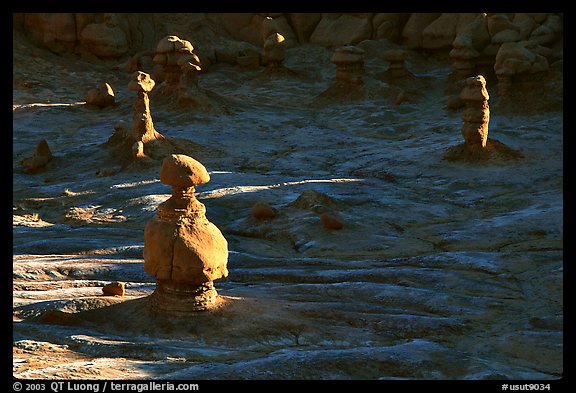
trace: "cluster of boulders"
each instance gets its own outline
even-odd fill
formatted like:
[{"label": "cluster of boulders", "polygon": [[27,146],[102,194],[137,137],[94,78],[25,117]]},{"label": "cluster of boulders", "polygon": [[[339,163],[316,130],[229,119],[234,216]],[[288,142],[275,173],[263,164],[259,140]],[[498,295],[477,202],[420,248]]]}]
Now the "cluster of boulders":
[{"label": "cluster of boulders", "polygon": [[118,58],[127,53],[129,48],[129,38],[122,14],[108,13],[99,14],[95,13],[27,13],[13,15],[15,26],[21,26],[30,39],[55,53],[74,53],[106,59],[113,58]]},{"label": "cluster of boulders", "polygon": [[518,13],[511,15],[503,13],[494,14],[478,14],[473,17],[461,15],[457,25],[462,26],[456,29],[450,54],[457,77],[464,78],[486,69],[496,72],[499,82],[498,91],[500,95],[506,95],[511,84],[513,75],[528,73],[532,74],[547,71],[551,62],[560,60],[562,53],[554,52],[551,47],[562,39],[562,19],[560,15],[552,14],[540,14]]},{"label": "cluster of boulders", "polygon": [[[497,74],[500,82],[499,93],[506,95],[514,76],[545,71],[554,63],[562,60],[563,14],[545,13],[283,13],[222,13],[218,14],[179,14],[170,19],[171,24],[193,20],[197,26],[219,25],[233,38],[263,49],[262,55],[250,48],[234,49],[228,54],[224,48],[206,48],[210,55],[202,57],[217,62],[231,62],[252,68],[261,64],[274,66],[280,64],[284,58],[286,49],[299,44],[310,43],[330,48],[337,48],[358,44],[364,41],[385,39],[413,50],[448,51],[458,80],[490,70]],[[49,13],[25,14],[15,13],[13,17],[14,25],[20,28],[35,42],[57,53],[78,53],[105,59],[122,57],[131,52],[146,53],[166,27],[161,18],[153,14],[115,14]],[[167,86],[178,84],[182,73],[192,86],[201,63],[189,42],[178,39],[171,42],[165,38],[157,46],[155,53],[148,53],[154,57],[155,71],[150,71],[158,84],[164,80],[164,74],[157,69],[166,71]],[[140,69],[140,60],[130,59],[130,72]],[[187,58],[178,65],[178,58],[181,54]],[[133,31],[148,31],[143,35],[133,34]]]},{"label": "cluster of boulders", "polygon": [[547,71],[549,67],[548,59],[543,55],[549,53],[545,49],[532,41],[523,41],[519,42],[511,42],[503,43],[495,58],[494,69],[495,73],[498,79],[498,92],[500,96],[507,96],[512,85],[512,80],[515,75],[522,74],[534,74]]},{"label": "cluster of boulders", "polygon": [[[194,21],[196,25],[217,23],[234,38],[260,47],[273,31],[285,37],[287,47],[308,43],[334,48],[373,39],[386,39],[412,48],[429,50],[450,49],[455,38],[460,35],[467,35],[472,38],[474,47],[480,54],[485,50],[495,55],[494,46],[507,42],[517,42],[530,39],[541,45],[549,45],[557,41],[562,31],[562,14],[536,13],[498,13],[494,14],[474,13],[220,13],[216,14],[177,14],[164,22],[173,24]],[[13,16],[15,26],[19,26],[35,41],[56,51],[70,51],[82,49],[100,57],[118,57],[126,53],[130,46],[145,51],[148,39],[157,42],[159,33],[164,30],[162,24],[162,15],[148,14],[118,14],[46,13],[23,14],[17,13]],[[142,26],[148,27],[145,37],[130,33],[138,30],[143,31]]]}]

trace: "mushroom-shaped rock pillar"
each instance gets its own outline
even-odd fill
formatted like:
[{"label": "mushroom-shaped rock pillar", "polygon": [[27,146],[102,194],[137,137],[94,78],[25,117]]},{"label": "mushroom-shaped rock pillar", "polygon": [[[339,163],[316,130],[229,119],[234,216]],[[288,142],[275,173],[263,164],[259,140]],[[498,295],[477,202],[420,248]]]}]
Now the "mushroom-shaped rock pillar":
[{"label": "mushroom-shaped rock pillar", "polygon": [[194,196],[195,186],[206,183],[210,180],[209,174],[201,163],[186,155],[174,154],[164,160],[160,173],[160,182],[172,186],[172,196],[158,207],[157,214],[146,224],[144,238],[144,267],[146,272],[156,277],[157,286],[151,298],[153,308],[158,312],[175,316],[185,315],[197,311],[218,308],[218,295],[213,285],[213,281],[227,276],[228,243],[218,228],[205,217],[206,207]]},{"label": "mushroom-shaped rock pillar", "polygon": [[403,77],[410,74],[405,67],[405,52],[400,49],[392,49],[384,52],[383,56],[384,60],[390,62],[389,69],[389,73],[391,77],[396,78]]},{"label": "mushroom-shaped rock pillar", "polygon": [[133,124],[131,132],[134,142],[140,141],[144,143],[164,137],[155,130],[150,110],[150,102],[148,94],[155,87],[155,81],[151,79],[149,74],[139,71],[134,73],[127,89],[137,92],[137,96],[133,106],[134,110],[133,120]]},{"label": "mushroom-shaped rock pillar", "polygon": [[158,68],[156,72],[163,75],[170,90],[178,90],[181,83],[182,76],[188,74],[186,78],[196,83],[196,75],[201,69],[200,59],[194,52],[194,46],[188,41],[172,35],[164,37],[157,45],[156,49],[156,53],[153,60]]},{"label": "mushroom-shaped rock pillar", "polygon": [[364,64],[364,58],[365,52],[361,48],[349,45],[338,48],[335,50],[331,58],[331,62],[336,65],[336,81],[357,85],[361,85],[363,82],[363,78],[365,73]]}]

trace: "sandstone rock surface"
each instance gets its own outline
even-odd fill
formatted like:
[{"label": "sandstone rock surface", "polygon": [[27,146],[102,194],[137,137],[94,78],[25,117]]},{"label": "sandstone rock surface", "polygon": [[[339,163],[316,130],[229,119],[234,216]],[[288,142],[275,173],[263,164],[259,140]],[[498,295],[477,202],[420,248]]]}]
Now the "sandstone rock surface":
[{"label": "sandstone rock surface", "polygon": [[82,31],[80,35],[80,43],[91,53],[102,58],[118,58],[127,53],[128,49],[128,42],[124,32],[119,26],[113,26],[103,23],[93,23],[87,25]]},{"label": "sandstone rock surface", "polygon": [[370,19],[348,14],[324,14],[316,27],[310,38],[311,43],[328,47],[338,47],[346,45],[353,45],[370,38],[372,30]]}]

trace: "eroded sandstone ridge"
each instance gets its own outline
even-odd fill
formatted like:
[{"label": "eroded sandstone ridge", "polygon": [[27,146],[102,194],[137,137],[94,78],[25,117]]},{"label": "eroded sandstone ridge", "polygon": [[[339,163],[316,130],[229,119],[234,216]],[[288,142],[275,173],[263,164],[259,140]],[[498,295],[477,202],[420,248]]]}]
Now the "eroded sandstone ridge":
[{"label": "eroded sandstone ridge", "polygon": [[172,186],[172,197],[159,205],[156,215],[146,224],[144,238],[144,267],[146,272],[156,277],[157,287],[151,297],[152,307],[159,312],[177,316],[200,310],[209,310],[219,307],[219,297],[213,285],[213,281],[227,276],[228,243],[218,228],[205,217],[206,207],[194,196],[195,186],[206,183],[211,179],[207,171],[201,163],[186,155],[171,155],[164,160],[160,173],[160,182]]}]

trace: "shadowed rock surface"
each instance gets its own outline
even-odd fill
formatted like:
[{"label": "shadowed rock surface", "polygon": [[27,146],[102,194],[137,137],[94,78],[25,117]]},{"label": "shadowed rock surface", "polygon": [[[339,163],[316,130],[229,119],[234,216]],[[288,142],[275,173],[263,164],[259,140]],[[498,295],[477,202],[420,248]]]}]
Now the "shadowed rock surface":
[{"label": "shadowed rock surface", "polygon": [[[412,14],[380,13],[350,14],[52,14],[14,14],[13,57],[13,376],[24,379],[190,379],[339,379],[506,380],[554,382],[564,374],[563,167],[562,50],[562,14]],[[152,307],[157,280],[144,269],[145,226],[173,195],[158,173],[163,160],[172,154],[183,154],[201,162],[211,181],[195,189],[194,198],[228,242],[227,277],[216,280],[217,304],[210,310],[175,317],[159,313]],[[135,93],[126,86],[136,70],[153,75],[155,48],[162,38],[174,35],[191,43],[204,68],[196,76],[197,86],[222,98],[226,111],[215,112],[172,106],[153,97],[159,82],[148,96],[154,129],[165,138],[139,145],[132,137]],[[447,42],[465,34],[476,52],[473,75],[483,75],[490,98],[490,132],[485,151],[497,137],[503,146],[521,150],[522,159],[446,161],[446,147],[463,146],[461,113],[447,110],[448,94],[461,93]],[[508,95],[500,97],[494,63],[504,40],[535,40],[548,50],[528,45],[548,60],[549,68],[543,72],[514,74]],[[317,97],[335,83],[336,67],[330,60],[336,49],[349,44],[364,50],[363,96],[343,93],[319,103]],[[286,43],[282,68],[294,71],[265,74],[266,67],[242,67],[237,60],[239,53],[260,53],[272,27],[268,18],[272,18]],[[115,105],[97,111],[84,105],[84,91],[104,81],[114,87]],[[25,173],[21,165],[43,138],[56,156],[41,172]],[[394,48],[404,51],[404,66],[414,77],[379,80],[391,65],[383,53]],[[251,212],[257,203],[266,203],[276,214],[269,219],[256,219]],[[113,282],[125,283],[124,297],[103,295],[102,287]],[[326,229],[321,220],[323,214],[337,215],[344,224],[340,229]],[[175,143],[155,155],[150,144],[169,140]],[[167,297],[191,290],[173,285],[165,287]],[[132,154],[149,157],[150,166]],[[410,80],[426,82],[414,89]]]}]

